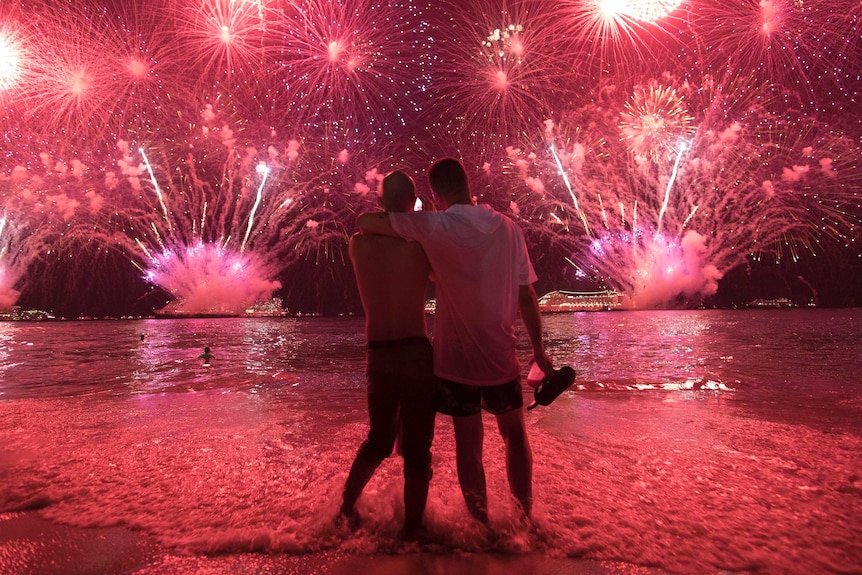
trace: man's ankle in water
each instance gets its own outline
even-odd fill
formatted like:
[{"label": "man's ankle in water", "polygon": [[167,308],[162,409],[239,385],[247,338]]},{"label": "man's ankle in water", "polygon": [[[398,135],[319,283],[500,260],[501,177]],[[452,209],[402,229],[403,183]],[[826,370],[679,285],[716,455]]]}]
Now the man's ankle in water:
[{"label": "man's ankle in water", "polygon": [[336,526],[340,528],[346,527],[352,531],[357,530],[361,525],[361,519],[359,515],[354,509],[346,510],[342,507],[335,519]]},{"label": "man's ankle in water", "polygon": [[409,542],[426,541],[430,538],[430,534],[424,526],[421,523],[417,525],[414,524],[410,525],[405,524],[401,531],[399,533],[399,538],[403,541]]},{"label": "man's ankle in water", "polygon": [[476,521],[486,526],[490,525],[489,516],[487,510],[483,509],[471,509],[470,514]]}]

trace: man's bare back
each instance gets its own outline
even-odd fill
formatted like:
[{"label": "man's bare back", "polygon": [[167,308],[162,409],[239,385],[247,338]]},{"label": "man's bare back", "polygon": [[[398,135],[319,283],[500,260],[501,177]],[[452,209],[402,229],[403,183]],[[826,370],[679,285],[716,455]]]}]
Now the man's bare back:
[{"label": "man's bare back", "polygon": [[424,307],[430,266],[420,244],[393,237],[356,234],[350,240],[349,250],[366,316],[366,336],[368,341],[389,340],[427,335]]}]

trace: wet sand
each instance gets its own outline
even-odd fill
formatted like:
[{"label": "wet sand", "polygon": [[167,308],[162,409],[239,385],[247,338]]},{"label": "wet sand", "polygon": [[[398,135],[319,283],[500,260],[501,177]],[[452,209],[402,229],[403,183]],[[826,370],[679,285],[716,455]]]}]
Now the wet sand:
[{"label": "wet sand", "polygon": [[79,528],[53,523],[41,518],[36,511],[0,514],[0,571],[5,575],[89,575],[224,574],[263,575],[274,574],[380,575],[411,574],[437,574],[506,575],[513,573],[536,575],[656,575],[666,572],[622,563],[548,557],[536,554],[516,555],[470,553],[440,554],[406,550],[401,554],[389,555],[359,556],[336,552],[295,555],[285,554],[230,554],[211,556],[181,554],[160,545],[141,534],[123,527],[99,528]]}]

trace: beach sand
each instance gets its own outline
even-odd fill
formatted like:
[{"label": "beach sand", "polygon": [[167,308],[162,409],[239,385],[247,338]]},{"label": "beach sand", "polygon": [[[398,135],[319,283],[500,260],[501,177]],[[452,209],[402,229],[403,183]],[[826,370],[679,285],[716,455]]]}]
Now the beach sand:
[{"label": "beach sand", "polygon": [[99,528],[79,528],[53,523],[41,518],[36,511],[0,514],[0,571],[5,575],[67,575],[228,574],[256,575],[283,574],[301,575],[308,574],[346,575],[435,574],[508,575],[513,573],[535,575],[658,575],[664,571],[615,562],[557,558],[537,554],[515,555],[470,553],[466,554],[441,554],[421,552],[407,552],[395,555],[358,556],[337,552],[296,555],[243,553],[212,556],[181,554],[160,545],[141,534],[123,527]]}]

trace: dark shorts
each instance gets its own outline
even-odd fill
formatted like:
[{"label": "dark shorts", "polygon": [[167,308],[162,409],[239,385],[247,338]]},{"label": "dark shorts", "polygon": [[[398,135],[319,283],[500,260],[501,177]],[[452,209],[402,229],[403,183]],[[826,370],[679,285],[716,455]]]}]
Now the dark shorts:
[{"label": "dark shorts", "polygon": [[399,428],[401,432],[401,448],[404,459],[404,475],[428,481],[431,473],[431,450],[436,415],[435,404],[438,380],[433,371],[433,353],[431,345],[427,338],[408,338],[383,342],[369,342],[367,353],[367,394],[370,425],[368,437],[360,448],[357,458],[378,464],[392,452]]},{"label": "dark shorts", "polygon": [[436,405],[438,412],[455,417],[463,417],[478,414],[482,408],[494,415],[500,415],[520,408],[524,405],[520,380],[517,378],[507,383],[494,386],[480,386],[464,384],[441,378],[438,390]]}]

